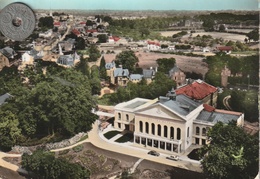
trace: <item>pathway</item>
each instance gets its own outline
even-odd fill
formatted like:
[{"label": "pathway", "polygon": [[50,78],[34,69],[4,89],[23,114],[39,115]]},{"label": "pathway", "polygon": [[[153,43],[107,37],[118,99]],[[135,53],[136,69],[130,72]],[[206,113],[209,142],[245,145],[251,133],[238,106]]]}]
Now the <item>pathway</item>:
[{"label": "pathway", "polygon": [[137,168],[137,166],[145,159],[141,158],[134,164],[134,165],[130,170],[130,174],[134,173],[136,168]]}]

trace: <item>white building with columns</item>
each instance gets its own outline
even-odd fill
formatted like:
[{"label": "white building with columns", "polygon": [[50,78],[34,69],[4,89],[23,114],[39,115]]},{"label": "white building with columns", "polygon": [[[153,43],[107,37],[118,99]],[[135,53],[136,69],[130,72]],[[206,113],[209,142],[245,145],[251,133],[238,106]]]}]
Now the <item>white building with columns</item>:
[{"label": "white building with columns", "polygon": [[157,99],[152,100],[139,98],[136,98],[130,101],[121,103],[115,106],[115,117],[114,126],[119,129],[126,130],[134,133],[134,144],[141,147],[145,147],[152,150],[172,152],[180,153],[184,152],[193,144],[202,145],[207,143],[206,133],[211,127],[219,121],[226,123],[233,120],[237,121],[237,125],[243,125],[244,121],[244,114],[232,111],[218,110],[206,104],[201,104],[191,99],[184,95],[176,95],[173,90],[168,97],[160,97]]}]

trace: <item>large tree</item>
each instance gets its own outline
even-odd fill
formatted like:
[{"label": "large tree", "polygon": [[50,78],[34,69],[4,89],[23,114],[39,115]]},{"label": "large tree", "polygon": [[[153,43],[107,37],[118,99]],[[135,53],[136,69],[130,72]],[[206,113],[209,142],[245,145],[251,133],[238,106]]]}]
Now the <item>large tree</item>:
[{"label": "large tree", "polygon": [[202,149],[203,153],[207,153],[203,158],[202,162],[202,167],[205,174],[210,178],[233,179],[248,179],[253,178],[257,175],[258,169],[258,164],[259,156],[258,158],[259,145],[258,136],[252,136],[244,132],[242,128],[238,127],[235,122],[232,122],[227,125],[219,122],[208,131],[207,138],[211,141],[209,145],[205,145]]},{"label": "large tree", "polygon": [[130,73],[133,73],[135,70],[136,65],[139,61],[138,57],[135,55],[134,51],[130,50],[126,51],[124,51],[120,53],[116,56],[115,62],[117,66],[122,65],[122,66],[124,69],[128,69]]},{"label": "large tree", "polygon": [[80,165],[75,163],[70,163],[68,160],[64,159],[55,158],[53,153],[47,152],[42,151],[38,150],[31,155],[25,154],[22,157],[22,167],[35,177],[37,178],[60,179],[60,178],[65,179],[85,179],[90,177],[90,171],[86,169]]},{"label": "large tree", "polygon": [[249,40],[258,41],[259,39],[259,29],[258,28],[253,30],[248,33],[247,34],[248,40],[251,41]]},{"label": "large tree", "polygon": [[104,56],[103,55],[100,61],[100,64],[99,69],[100,77],[101,79],[105,79],[106,81],[107,77],[106,68],[105,66],[106,64]]},{"label": "large tree", "polygon": [[101,55],[99,50],[97,46],[95,45],[90,45],[89,50],[89,62],[96,62]]},{"label": "large tree", "polygon": [[168,74],[171,68],[172,69],[175,65],[175,58],[159,58],[161,59],[157,59],[156,61],[159,66],[158,69],[159,72],[164,72],[162,73]]}]

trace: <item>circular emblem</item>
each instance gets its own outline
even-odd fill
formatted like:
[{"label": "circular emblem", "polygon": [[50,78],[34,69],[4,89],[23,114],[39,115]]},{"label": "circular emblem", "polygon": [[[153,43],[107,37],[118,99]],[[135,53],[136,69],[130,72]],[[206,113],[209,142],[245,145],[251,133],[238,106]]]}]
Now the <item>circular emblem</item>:
[{"label": "circular emblem", "polygon": [[35,27],[35,17],[34,13],[31,8],[30,9],[27,5],[20,3],[14,3],[7,5],[0,13],[0,30],[4,36],[13,40],[17,41],[21,41],[30,36],[33,31]]}]

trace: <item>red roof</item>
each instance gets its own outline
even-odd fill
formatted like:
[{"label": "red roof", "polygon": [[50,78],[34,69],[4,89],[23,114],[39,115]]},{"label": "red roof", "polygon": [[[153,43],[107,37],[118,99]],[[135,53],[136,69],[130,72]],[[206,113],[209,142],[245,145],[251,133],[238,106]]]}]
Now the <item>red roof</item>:
[{"label": "red roof", "polygon": [[120,38],[115,36],[112,36],[112,38],[113,38],[115,42],[119,40],[120,40]]},{"label": "red roof", "polygon": [[80,36],[80,32],[76,29],[73,29],[72,32],[73,33],[78,36],[79,34]]},{"label": "red roof", "polygon": [[215,110],[215,108],[207,104],[203,104],[204,110],[209,111],[207,112],[211,112]]},{"label": "red roof", "polygon": [[53,22],[54,26],[60,26],[62,24],[59,22],[54,22],[54,24]]},{"label": "red roof", "polygon": [[82,24],[86,25],[86,22],[82,21],[84,22],[80,22],[80,24]]},{"label": "red roof", "polygon": [[153,45],[160,46],[160,43],[151,41],[148,41],[149,46],[150,45]]},{"label": "red roof", "polygon": [[232,47],[230,46],[221,46],[216,48],[219,50],[222,51],[228,51],[232,50]]},{"label": "red roof", "polygon": [[200,80],[197,80],[190,84],[184,86],[177,89],[176,90],[176,94],[182,94],[187,96],[193,99],[199,100],[203,99],[212,93],[216,92],[217,90],[217,88],[206,83]]},{"label": "red roof", "polygon": [[97,30],[95,29],[89,29],[91,30],[86,30],[86,32],[90,33],[97,32]]}]

